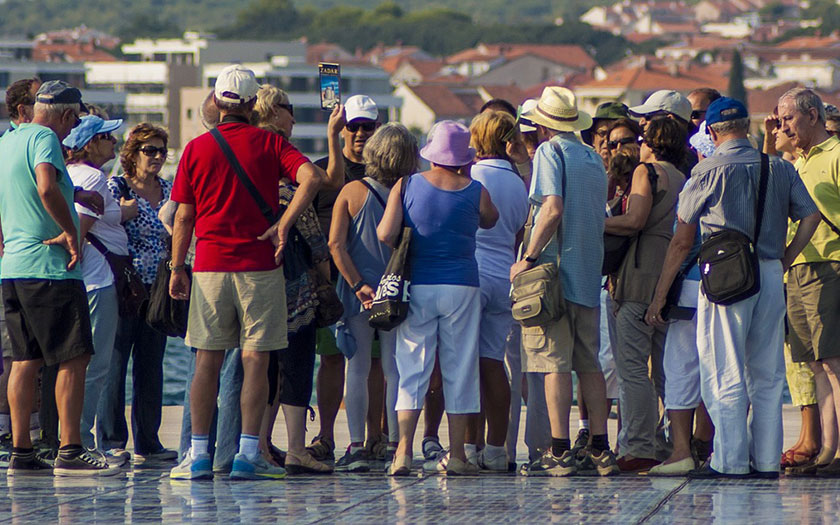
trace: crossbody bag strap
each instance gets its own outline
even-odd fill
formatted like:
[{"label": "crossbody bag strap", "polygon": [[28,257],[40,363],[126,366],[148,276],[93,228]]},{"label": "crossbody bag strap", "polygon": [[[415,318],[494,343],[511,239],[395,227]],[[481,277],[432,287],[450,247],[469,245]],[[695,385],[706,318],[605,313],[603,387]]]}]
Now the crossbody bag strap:
[{"label": "crossbody bag strap", "polygon": [[85,237],[88,242],[101,253],[105,256],[111,253],[99,239],[92,234],[93,233],[88,232]]},{"label": "crossbody bag strap", "polygon": [[218,128],[213,128],[209,131],[220,147],[240,181],[249,193],[258,206],[262,214],[271,226],[276,222],[276,218],[271,208],[262,196],[239,162],[229,145],[222,135]]},{"label": "crossbody bag strap", "polygon": [[839,236],[840,236],[840,229],[836,226],[821,212],[820,211],[821,218],[828,226],[833,232]]},{"label": "crossbody bag strap", "polygon": [[386,206],[386,202],[379,194],[369,182],[364,179],[359,180],[364,184],[373,195],[379,203],[384,209]]},{"label": "crossbody bag strap", "polygon": [[761,163],[759,185],[758,195],[756,207],[756,220],[753,244],[757,247],[761,230],[763,219],[769,175],[769,156],[761,152]]}]

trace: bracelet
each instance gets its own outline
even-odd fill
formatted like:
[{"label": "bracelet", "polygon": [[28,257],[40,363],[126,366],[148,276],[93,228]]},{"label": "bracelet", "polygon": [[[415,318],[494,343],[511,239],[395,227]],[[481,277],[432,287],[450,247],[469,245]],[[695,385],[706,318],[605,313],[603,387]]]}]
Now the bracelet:
[{"label": "bracelet", "polygon": [[352,286],[352,292],[357,293],[365,284],[363,280],[359,280],[357,283]]},{"label": "bracelet", "polygon": [[538,259],[537,257],[531,257],[526,255],[523,259],[528,262],[531,263],[536,263]]}]

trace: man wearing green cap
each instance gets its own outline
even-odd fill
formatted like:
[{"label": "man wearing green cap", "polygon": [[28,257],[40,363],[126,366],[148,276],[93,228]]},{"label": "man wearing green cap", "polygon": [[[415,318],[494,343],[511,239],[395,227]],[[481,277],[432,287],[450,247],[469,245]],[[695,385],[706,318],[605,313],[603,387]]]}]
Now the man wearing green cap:
[{"label": "man wearing green cap", "polygon": [[607,162],[605,156],[607,152],[606,145],[609,126],[615,121],[622,118],[630,118],[628,109],[626,105],[620,102],[604,102],[598,106],[592,120],[592,126],[580,132],[584,142],[594,148],[597,153]]}]

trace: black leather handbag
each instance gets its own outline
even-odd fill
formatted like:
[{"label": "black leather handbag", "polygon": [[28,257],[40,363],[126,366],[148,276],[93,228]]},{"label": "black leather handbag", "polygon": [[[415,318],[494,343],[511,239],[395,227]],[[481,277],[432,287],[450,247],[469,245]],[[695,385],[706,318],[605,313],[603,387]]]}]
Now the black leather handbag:
[{"label": "black leather handbag", "polygon": [[699,256],[703,292],[710,302],[721,305],[730,305],[748,298],[760,292],[760,277],[759,262],[756,246],[760,235],[769,175],[769,160],[767,154],[761,154],[761,169],[756,207],[756,220],[753,239],[738,231],[727,229],[716,232],[703,242]]}]

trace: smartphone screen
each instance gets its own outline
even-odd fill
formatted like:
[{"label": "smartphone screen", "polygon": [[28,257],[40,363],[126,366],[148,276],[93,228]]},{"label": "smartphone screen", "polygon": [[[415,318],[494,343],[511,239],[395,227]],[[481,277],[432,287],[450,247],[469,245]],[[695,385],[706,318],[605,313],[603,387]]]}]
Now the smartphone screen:
[{"label": "smartphone screen", "polygon": [[321,106],[322,110],[331,111],[336,105],[340,104],[341,99],[340,92],[340,65],[333,63],[319,63],[320,93]]}]

